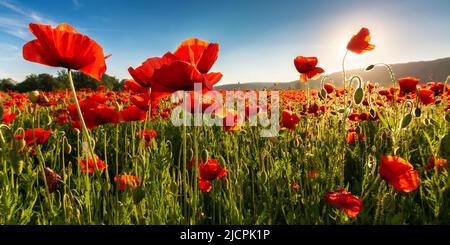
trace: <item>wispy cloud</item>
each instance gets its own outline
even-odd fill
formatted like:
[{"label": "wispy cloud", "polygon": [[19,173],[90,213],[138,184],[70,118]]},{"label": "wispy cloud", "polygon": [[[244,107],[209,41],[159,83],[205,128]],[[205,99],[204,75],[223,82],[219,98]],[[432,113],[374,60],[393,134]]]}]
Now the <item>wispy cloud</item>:
[{"label": "wispy cloud", "polygon": [[77,9],[79,8],[83,5],[78,1],[80,0],[72,0],[72,1],[74,5],[76,10]]},{"label": "wispy cloud", "polygon": [[27,40],[31,38],[31,35],[28,30],[28,22],[36,22],[48,24],[53,25],[57,24],[53,21],[44,17],[37,12],[19,5],[19,4],[6,0],[0,0],[0,7],[3,7],[7,9],[12,13],[9,15],[0,16],[0,31],[14,36],[24,40]]}]

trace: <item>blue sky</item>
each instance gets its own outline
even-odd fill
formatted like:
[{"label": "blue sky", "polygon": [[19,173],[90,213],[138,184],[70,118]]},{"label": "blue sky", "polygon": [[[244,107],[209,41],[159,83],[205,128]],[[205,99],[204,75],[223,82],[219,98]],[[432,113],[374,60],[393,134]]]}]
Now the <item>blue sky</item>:
[{"label": "blue sky", "polygon": [[347,68],[359,68],[375,62],[398,63],[421,60],[429,60],[450,56],[450,0],[392,0],[370,1],[344,0],[337,1],[325,0],[306,1],[296,0],[181,0],[177,1],[97,0],[0,0],[0,78],[10,77],[21,82],[27,74],[46,72],[53,74],[58,70],[22,60],[22,45],[35,37],[26,29],[29,22],[45,23],[54,25],[65,22],[94,39],[103,46],[105,53],[114,55],[107,61],[107,73],[122,78],[130,78],[127,69],[130,65],[134,67],[149,57],[160,56],[167,51],[173,51],[182,40],[193,37],[221,44],[219,58],[212,70],[222,72],[224,76],[220,84],[243,82],[285,82],[299,79],[292,60],[298,55],[318,57],[320,66],[330,73],[339,70],[347,41],[363,26],[368,27],[372,34],[372,43],[376,45],[375,50],[361,55],[352,54],[347,57]]}]

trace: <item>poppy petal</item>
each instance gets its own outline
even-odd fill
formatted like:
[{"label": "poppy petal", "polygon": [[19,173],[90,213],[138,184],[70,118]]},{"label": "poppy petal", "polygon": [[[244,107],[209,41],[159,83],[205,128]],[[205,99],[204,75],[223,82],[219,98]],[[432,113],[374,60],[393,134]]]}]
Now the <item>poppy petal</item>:
[{"label": "poppy petal", "polygon": [[219,49],[219,44],[215,43],[210,43],[200,58],[200,59],[197,64],[197,69],[198,69],[200,73],[204,74],[208,72],[216,61],[218,57]]}]

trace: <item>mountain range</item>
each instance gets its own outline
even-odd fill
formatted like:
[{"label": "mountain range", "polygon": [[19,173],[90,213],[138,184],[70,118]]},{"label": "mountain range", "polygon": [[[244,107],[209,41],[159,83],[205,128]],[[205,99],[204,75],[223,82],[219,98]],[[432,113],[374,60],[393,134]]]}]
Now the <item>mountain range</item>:
[{"label": "mountain range", "polygon": [[[395,75],[396,83],[399,78],[411,76],[420,80],[420,83],[432,82],[445,82],[446,78],[450,75],[450,57],[428,61],[422,61],[394,64],[390,64]],[[297,80],[295,81],[281,83],[265,82],[257,82],[234,84],[228,84],[219,86],[215,86],[216,89],[221,90],[247,89],[252,90],[261,90],[265,89],[274,90],[303,89],[305,85]],[[390,86],[391,82],[390,75],[387,68],[380,65],[367,72],[363,68],[345,71],[348,78],[354,75],[357,75],[363,78],[363,81],[369,81],[373,83],[379,83],[380,85],[385,87]],[[328,75],[333,81],[336,87],[342,87],[342,72],[336,72]],[[322,77],[318,78],[317,80],[309,80],[310,88],[320,88],[320,82]]]}]

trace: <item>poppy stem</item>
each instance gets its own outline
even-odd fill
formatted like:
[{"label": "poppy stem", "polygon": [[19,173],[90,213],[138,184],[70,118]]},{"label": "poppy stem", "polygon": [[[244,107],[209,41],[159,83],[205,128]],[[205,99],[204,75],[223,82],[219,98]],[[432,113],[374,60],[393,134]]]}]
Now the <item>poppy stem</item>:
[{"label": "poppy stem", "polygon": [[[90,136],[83,117],[82,113],[76,93],[72,76],[71,71],[72,70],[68,69],[68,78],[71,90],[72,90],[73,95],[77,110],[79,118],[81,123],[82,129],[87,139],[89,149],[92,161],[93,161],[96,170],[98,170],[98,167],[96,161],[94,152],[91,141],[91,137]],[[89,160],[89,158],[88,157],[87,164]]]}]

